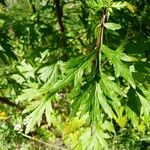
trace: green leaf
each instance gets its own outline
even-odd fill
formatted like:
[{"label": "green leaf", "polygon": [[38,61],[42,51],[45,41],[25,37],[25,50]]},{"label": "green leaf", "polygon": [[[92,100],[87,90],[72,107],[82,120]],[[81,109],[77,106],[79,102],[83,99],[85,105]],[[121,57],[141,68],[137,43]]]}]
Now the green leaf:
[{"label": "green leaf", "polygon": [[108,134],[103,132],[102,130],[97,127],[95,127],[95,130],[93,134],[91,134],[92,132],[90,128],[86,129],[79,139],[80,141],[80,142],[82,149],[87,149],[91,150],[96,149],[102,149],[106,150],[108,149],[108,145],[106,141],[107,138],[109,138],[109,135]]},{"label": "green leaf", "polygon": [[71,111],[70,116],[73,117],[74,117],[79,110],[79,109],[81,105],[85,100],[86,102],[89,97],[89,94],[86,90],[82,92],[78,95],[80,96],[76,96],[76,97],[71,105]]},{"label": "green leaf", "polygon": [[117,2],[113,2],[112,7],[113,8],[120,10],[121,9],[127,7],[133,14],[136,10],[136,7],[134,6],[130,3],[126,1],[123,2],[121,1]]},{"label": "green leaf", "polygon": [[125,7],[126,6],[125,2],[124,2],[118,1],[120,2],[113,2],[112,7],[119,10]]},{"label": "green leaf", "polygon": [[25,62],[27,61],[23,60],[19,66],[17,66],[17,68],[23,75],[24,76],[26,77],[24,78],[34,78],[35,77],[34,73],[36,69],[37,68],[35,68],[30,64]]},{"label": "green leaf", "polygon": [[140,100],[142,106],[141,109],[141,116],[143,116],[145,123],[148,123],[150,119],[150,101],[146,99],[144,98],[146,97],[144,97],[140,94],[137,92],[136,92]]},{"label": "green leaf", "polygon": [[123,53],[125,49],[125,47],[128,42],[128,38],[125,38],[118,48],[117,47],[116,52],[121,53]]},{"label": "green leaf", "polygon": [[46,104],[45,106],[46,102],[44,101],[42,102],[41,102],[39,106],[30,114],[26,117],[25,121],[27,122],[25,133],[26,134],[28,134],[32,129],[33,131],[33,128],[37,123],[39,126],[42,120],[42,116],[45,110]]},{"label": "green leaf", "polygon": [[103,148],[106,150],[108,149],[108,145],[106,139],[110,138],[110,137],[106,132],[105,134],[102,130],[98,129],[97,128],[95,135],[96,136],[99,143],[100,144],[102,145],[102,149]]},{"label": "green leaf", "polygon": [[79,69],[75,76],[74,81],[74,87],[76,87],[80,85],[81,85],[82,81],[83,71],[82,69]]},{"label": "green leaf", "polygon": [[17,74],[14,74],[10,77],[13,79],[18,83],[20,84],[24,84],[22,83],[25,82],[25,77],[24,79],[21,75]]},{"label": "green leaf", "polygon": [[83,98],[85,97],[86,98],[82,100],[83,102],[83,108],[81,116],[86,114],[87,113],[91,113],[90,117],[92,118],[89,118],[93,121],[97,121],[95,120],[96,116],[95,117],[93,113],[95,112],[93,112],[95,109],[93,102],[94,100],[95,102],[95,97],[93,96],[94,94],[94,89],[92,88],[93,86],[91,82],[91,85],[89,85],[88,89],[87,89],[85,94]]},{"label": "green leaf", "polygon": [[101,79],[103,83],[108,90],[108,91],[112,91],[120,95],[121,96],[122,96],[126,97],[126,93],[122,90],[124,89],[121,89],[121,87],[111,80],[110,80],[109,76],[105,75],[107,74],[101,73],[101,77],[103,77]]},{"label": "green leaf", "polygon": [[130,109],[139,117],[141,113],[141,107],[142,105],[140,100],[136,93],[136,91],[131,87],[128,92],[127,94],[128,98],[128,100],[127,104]]},{"label": "green leaf", "polygon": [[138,60],[134,57],[130,56],[128,56],[128,55],[124,53],[119,53],[121,54],[118,53],[119,56],[121,60],[129,62],[136,61]]},{"label": "green leaf", "polygon": [[96,83],[96,86],[95,95],[97,99],[101,105],[101,106],[103,109],[105,113],[107,113],[110,118],[112,118],[112,113],[113,115],[112,110],[107,101],[107,100],[103,94],[102,90],[99,83]]},{"label": "green leaf", "polygon": [[111,100],[111,105],[115,108],[113,109],[117,111],[115,112],[118,112],[117,107],[120,107],[121,105],[121,98],[123,97],[127,97],[126,94],[121,87],[120,87],[113,81],[109,79],[109,76],[105,75],[107,74],[101,73],[101,83],[100,81],[101,88],[104,94],[108,96],[112,101]]},{"label": "green leaf", "polygon": [[117,30],[121,29],[121,25],[119,24],[108,22],[103,25],[108,29],[113,30]]},{"label": "green leaf", "polygon": [[22,113],[24,113],[22,114],[28,113],[32,111],[38,107],[40,105],[41,101],[37,101],[39,100],[31,102],[30,101],[30,105],[25,108]]},{"label": "green leaf", "polygon": [[56,64],[49,66],[44,67],[42,68],[38,71],[39,77],[42,81],[47,82],[51,84],[55,82],[56,82],[56,80],[58,72],[58,67],[57,62]]},{"label": "green leaf", "polygon": [[134,128],[138,127],[139,121],[139,116],[137,116],[137,114],[129,107],[127,106],[125,107],[126,113],[129,119],[131,119],[131,122],[134,127]]},{"label": "green leaf", "polygon": [[120,75],[126,79],[131,86],[135,89],[136,86],[135,85],[134,80],[130,71],[126,66],[124,63],[122,63],[119,57],[119,56],[118,52],[116,52],[112,50],[105,46],[103,46],[102,50],[103,52],[108,58],[112,63],[113,64],[116,76],[117,77],[121,76]]},{"label": "green leaf", "polygon": [[91,91],[89,99],[91,103],[90,102],[91,106],[89,107],[90,109],[89,110],[90,118],[92,122],[92,124],[95,124],[101,121],[101,116],[102,110],[100,108],[102,107],[104,110],[103,106],[100,106],[103,104],[100,103],[98,98],[97,97],[96,88],[96,84],[94,84],[94,85],[91,89]]},{"label": "green leaf", "polygon": [[123,3],[125,3],[127,8],[133,13],[136,11],[136,7],[134,6],[130,3],[126,1]]},{"label": "green leaf", "polygon": [[109,6],[112,1],[113,0],[98,0],[100,1],[94,0],[91,0],[87,1],[90,8],[92,8],[96,10],[99,10],[103,7],[109,7]]},{"label": "green leaf", "polygon": [[26,128],[25,132],[26,134],[30,132],[36,124],[39,126],[40,126],[42,120],[42,116],[43,116],[45,110],[45,112],[46,118],[48,122],[49,126],[51,123],[51,116],[53,111],[52,108],[51,103],[51,99],[47,99],[46,101],[43,97],[44,100],[40,102],[36,109],[30,114],[27,116],[25,120],[26,120],[27,124],[26,123]]},{"label": "green leaf", "polygon": [[[84,57],[77,67],[69,69],[66,74],[68,74],[61,80],[60,80],[54,84],[53,85],[52,87],[51,85],[49,89],[49,84],[46,88],[46,90],[47,88],[49,92],[50,90],[50,95],[52,95],[57,92],[61,89],[63,88],[71,82],[75,77],[79,70],[79,69],[84,70],[85,68],[89,68],[88,67],[89,62],[91,62],[93,57],[95,53],[95,51],[92,51],[91,53]],[[72,65],[72,61],[71,60],[70,64],[69,63],[69,61],[67,64],[70,65]],[[45,89],[45,87],[43,88]]]},{"label": "green leaf", "polygon": [[51,125],[53,118],[52,116],[53,112],[52,106],[51,103],[51,99],[47,100],[47,101],[45,109],[45,113],[46,119],[48,123],[49,127]]},{"label": "green leaf", "polygon": [[102,124],[101,122],[101,126],[103,130],[107,130],[111,132],[115,132],[115,131],[114,127],[111,121],[105,120]]},{"label": "green leaf", "polygon": [[16,102],[17,103],[22,102],[26,100],[29,102],[30,101],[34,99],[36,99],[40,97],[41,95],[41,93],[39,89],[31,88],[27,88],[29,89],[25,89],[22,91],[23,93],[17,97]]}]

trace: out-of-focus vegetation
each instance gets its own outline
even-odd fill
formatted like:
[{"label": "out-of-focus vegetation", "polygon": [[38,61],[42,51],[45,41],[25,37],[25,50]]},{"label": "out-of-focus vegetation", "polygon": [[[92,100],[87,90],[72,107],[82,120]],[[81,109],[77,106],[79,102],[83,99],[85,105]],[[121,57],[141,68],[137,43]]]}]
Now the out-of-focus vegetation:
[{"label": "out-of-focus vegetation", "polygon": [[124,149],[129,150],[135,149],[140,150],[150,149],[150,14],[150,2],[147,0],[129,0],[125,1],[111,0],[34,0],[1,0],[0,5],[0,107],[0,149],[4,150],[11,149],[27,150],[42,149],[60,149],[93,150],[109,149],[116,150]]}]

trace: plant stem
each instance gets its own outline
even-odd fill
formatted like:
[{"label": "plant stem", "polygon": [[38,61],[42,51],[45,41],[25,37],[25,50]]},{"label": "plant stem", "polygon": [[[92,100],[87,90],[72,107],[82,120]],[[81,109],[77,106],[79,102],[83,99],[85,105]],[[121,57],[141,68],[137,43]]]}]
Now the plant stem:
[{"label": "plant stem", "polygon": [[10,106],[18,108],[20,110],[24,109],[23,108],[15,103],[11,101],[6,97],[0,97],[0,102],[4,104],[6,104]]},{"label": "plant stem", "polygon": [[60,3],[60,0],[54,0],[55,6],[56,6],[56,10],[58,21],[59,27],[59,31],[63,33],[64,31],[64,26],[62,21],[63,13],[62,7]]},{"label": "plant stem", "polygon": [[61,43],[61,47],[64,48],[63,56],[63,60],[66,61],[68,60],[68,52],[65,50],[67,46],[67,39],[64,32],[65,32],[65,28],[62,20],[63,14],[63,8],[61,2],[61,0],[54,0],[54,5],[55,3],[57,17],[58,21],[59,31],[61,33],[61,37],[59,38],[61,38],[61,42],[59,43]]},{"label": "plant stem", "polygon": [[30,2],[33,13],[36,13],[36,9],[33,1],[31,0],[28,1]]},{"label": "plant stem", "polygon": [[36,142],[38,142],[48,146],[51,148],[63,150],[67,150],[67,148],[62,147],[58,146],[45,142],[42,141],[38,139],[32,137],[23,133],[20,133],[21,135],[27,138]]},{"label": "plant stem", "polygon": [[101,69],[101,49],[103,42],[104,27],[104,25],[106,18],[106,12],[107,14],[106,9],[105,7],[102,12],[102,14],[99,27],[100,29],[99,30],[99,34],[97,38],[96,45],[97,52],[96,57],[97,58],[96,63],[96,71],[98,74],[99,76]]}]

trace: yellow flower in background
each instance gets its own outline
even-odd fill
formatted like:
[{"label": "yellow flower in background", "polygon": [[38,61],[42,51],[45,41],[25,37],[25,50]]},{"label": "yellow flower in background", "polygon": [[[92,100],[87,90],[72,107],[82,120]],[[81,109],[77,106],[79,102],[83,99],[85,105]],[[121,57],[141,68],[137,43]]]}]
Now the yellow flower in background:
[{"label": "yellow flower in background", "polygon": [[66,134],[67,134],[75,132],[77,130],[82,127],[82,125],[86,122],[82,119],[75,118],[65,124],[63,131],[65,135]]},{"label": "yellow flower in background", "polygon": [[6,120],[8,117],[7,113],[3,111],[4,112],[0,112],[0,120]]}]

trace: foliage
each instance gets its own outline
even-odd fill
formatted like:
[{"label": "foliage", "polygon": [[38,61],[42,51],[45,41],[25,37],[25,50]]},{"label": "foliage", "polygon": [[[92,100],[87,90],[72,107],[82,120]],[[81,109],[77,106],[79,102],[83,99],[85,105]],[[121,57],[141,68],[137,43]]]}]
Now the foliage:
[{"label": "foliage", "polygon": [[[150,17],[147,15],[149,2],[145,1],[132,1],[92,0],[87,1],[83,0],[77,1],[63,0],[65,1],[53,0],[5,0],[0,6],[0,32],[1,36],[0,43],[0,97],[1,105],[0,118],[9,135],[14,131],[12,126],[16,124],[20,124],[19,132],[14,135],[30,137],[34,136],[39,139],[63,149],[107,149],[111,148],[118,149],[131,146],[136,147],[141,146],[143,141],[149,144],[149,140],[140,140],[140,136],[147,137],[150,123],[150,83],[149,76],[150,70],[149,63],[149,48],[150,42],[148,33]],[[135,144],[136,141],[140,141],[141,145]],[[11,114],[8,120],[6,114]],[[128,137],[132,142],[126,141]],[[13,139],[19,138],[14,136]],[[10,105],[9,107],[4,104]],[[119,143],[119,147],[116,143]]]}]

